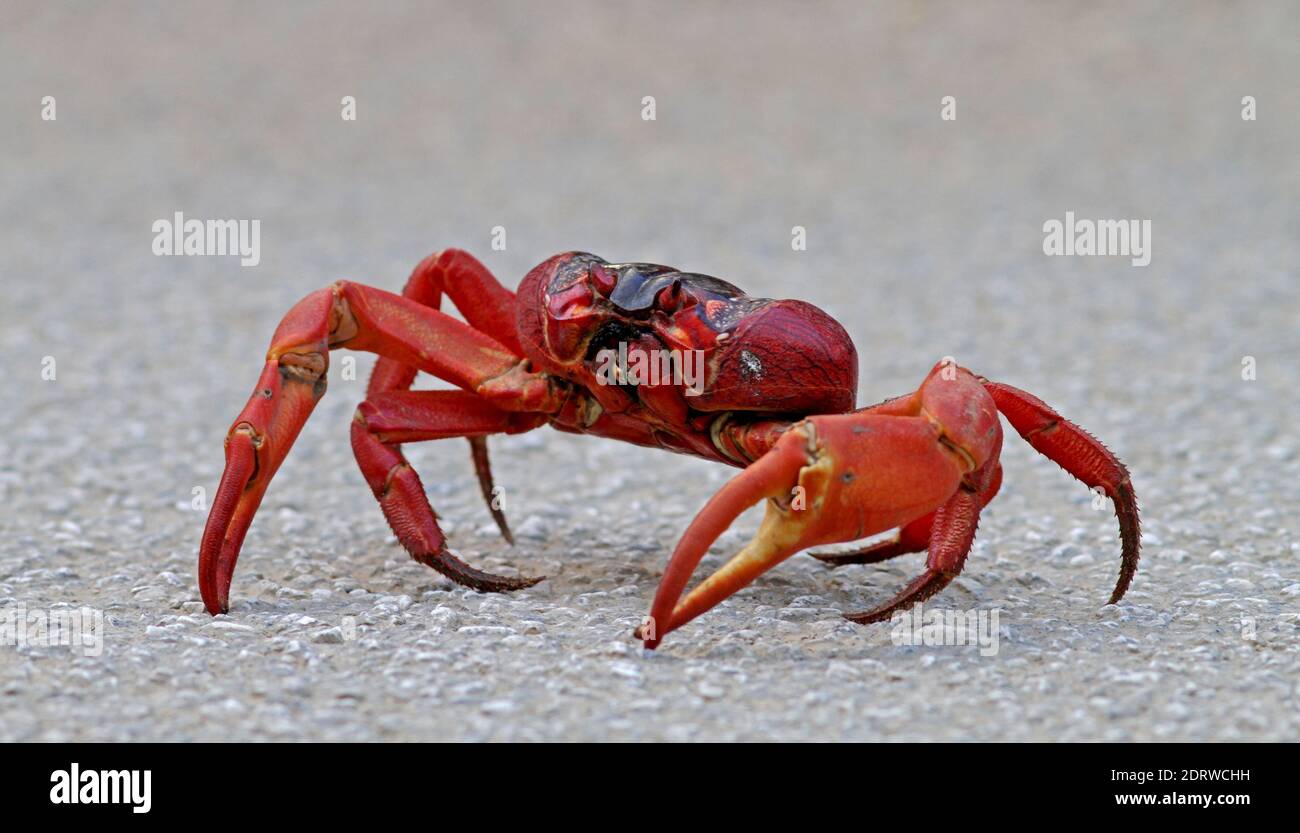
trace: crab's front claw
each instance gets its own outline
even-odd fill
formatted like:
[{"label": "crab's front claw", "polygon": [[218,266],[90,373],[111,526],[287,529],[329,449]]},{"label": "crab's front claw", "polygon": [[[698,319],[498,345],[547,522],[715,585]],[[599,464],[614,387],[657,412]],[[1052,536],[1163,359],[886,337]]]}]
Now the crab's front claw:
[{"label": "crab's front claw", "polygon": [[[808,547],[858,539],[900,525],[931,510],[935,504],[958,488],[967,469],[959,455],[940,451],[935,427],[927,420],[863,414],[812,417],[792,426],[764,456],[725,485],[696,516],[674,551],[654,599],[649,619],[635,633],[650,650],[656,647],[664,635],[699,616],[783,560]],[[754,538],[726,564],[681,598],[690,577],[712,544],[742,512],[767,497],[766,515]]]},{"label": "crab's front claw", "polygon": [[[795,552],[802,537],[784,515],[792,511],[792,503],[781,504],[803,483],[802,470],[808,468],[808,483],[818,480],[809,447],[815,445],[815,429],[807,422],[794,425],[763,457],[725,485],[695,517],[675,549],[658,588],[650,615],[636,633],[648,649],[656,648],[663,636],[704,612]],[[688,581],[710,546],[740,514],[764,498],[770,499],[767,515],[756,537],[731,560],[678,603]]]},{"label": "crab's front claw", "polygon": [[226,466],[206,524],[200,547],[199,584],[205,606],[212,615],[228,611],[228,594],[241,545],[269,483],[325,389],[325,373],[328,353],[322,349],[307,353],[285,353],[267,361],[253,396],[228,433],[225,446]]}]

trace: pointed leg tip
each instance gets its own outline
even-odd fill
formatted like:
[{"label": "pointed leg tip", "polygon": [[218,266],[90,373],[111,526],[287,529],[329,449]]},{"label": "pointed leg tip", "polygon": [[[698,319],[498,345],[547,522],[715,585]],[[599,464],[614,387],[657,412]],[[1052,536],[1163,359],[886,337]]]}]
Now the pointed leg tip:
[{"label": "pointed leg tip", "polygon": [[649,636],[649,631],[646,624],[637,626],[632,633],[634,638],[642,641],[644,649],[649,650],[655,650],[660,643],[660,639]]},{"label": "pointed leg tip", "polygon": [[473,568],[461,560],[447,547],[443,546],[432,552],[407,548],[415,560],[428,566],[455,582],[479,592],[491,593],[515,591],[531,587],[546,579],[546,575],[509,577],[486,572]]},{"label": "pointed leg tip", "polygon": [[224,589],[219,587],[221,580],[220,576],[206,574],[200,571],[199,582],[200,597],[203,602],[205,610],[212,616],[220,615],[228,612],[229,605],[228,598],[228,586]]},{"label": "pointed leg tip", "polygon": [[482,574],[488,578],[472,582],[461,581],[479,592],[493,593],[518,591],[532,587],[545,580],[547,576],[522,576],[514,577],[498,576],[490,574]]}]

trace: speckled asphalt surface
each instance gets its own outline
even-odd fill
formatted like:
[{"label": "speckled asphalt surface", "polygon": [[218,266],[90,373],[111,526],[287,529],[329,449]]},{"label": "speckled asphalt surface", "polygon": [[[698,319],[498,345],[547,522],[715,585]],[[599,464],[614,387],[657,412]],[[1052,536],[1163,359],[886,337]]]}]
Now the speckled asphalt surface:
[{"label": "speckled asphalt surface", "polygon": [[[470,739],[1293,740],[1300,738],[1297,539],[1300,209],[1300,15],[1293,4],[1017,7],[661,7],[562,5],[300,10],[217,3],[95,9],[8,2],[0,12],[0,265],[7,315],[0,333],[6,410],[0,438],[0,609],[103,611],[102,652],[38,644],[0,645],[0,740]],[[299,296],[344,277],[396,290],[422,255],[453,244],[473,250],[510,285],[551,252],[583,247],[614,259],[665,262],[727,278],[757,295],[806,298],[841,319],[860,347],[862,405],[912,389],[940,356],[1037,393],[1105,440],[1131,467],[1147,533],[1140,574],[1123,604],[1103,608],[1119,565],[1114,516],[1093,509],[1088,491],[1010,436],[1003,493],[985,513],[965,574],[930,606],[1000,611],[998,652],[893,644],[889,624],[858,628],[839,616],[885,599],[921,569],[921,556],[833,571],[799,555],[647,654],[633,638],[678,534],[730,471],[701,461],[545,430],[492,443],[520,544],[511,549],[491,530],[462,441],[407,447],[462,557],[487,570],[548,575],[536,588],[509,596],[473,594],[410,562],[391,536],[351,457],[346,431],[373,359],[359,353],[357,381],[339,374],[272,487],[245,545],[227,616],[212,620],[198,602],[194,563],[205,512],[191,508],[196,487],[213,494],[222,467],[222,435],[252,389],[271,330]],[[232,257],[154,257],[151,224],[174,213],[262,220],[261,265],[242,269]],[[1118,257],[1045,257],[1041,225],[1070,209],[1080,217],[1151,219],[1153,262],[1141,269]],[[751,511],[701,568],[717,567],[757,526]],[[357,97],[357,121],[339,118],[344,95]],[[807,228],[807,251],[791,251],[793,225]],[[42,96],[56,98],[57,121],[40,120]],[[945,95],[956,97],[957,121],[939,118]],[[507,229],[506,251],[490,249],[492,227]],[[1242,121],[1244,95],[1256,97],[1258,119]],[[655,96],[656,120],[642,120],[643,96]]]}]

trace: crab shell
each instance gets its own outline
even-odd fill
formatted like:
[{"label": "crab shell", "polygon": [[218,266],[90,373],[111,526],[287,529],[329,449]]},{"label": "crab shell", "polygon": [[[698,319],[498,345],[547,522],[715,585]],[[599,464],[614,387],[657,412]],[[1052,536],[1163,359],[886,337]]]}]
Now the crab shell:
[{"label": "crab shell", "polygon": [[858,363],[854,344],[845,329],[824,311],[804,301],[752,298],[726,281],[661,265],[640,263],[612,264],[589,253],[571,252],[552,257],[529,272],[518,289],[518,333],[523,350],[538,370],[564,378],[589,390],[598,390],[597,353],[603,349],[617,349],[619,342],[647,347],[648,342],[665,350],[703,350],[704,381],[697,395],[690,397],[690,408],[700,412],[739,411],[791,414],[844,414],[855,406]]}]

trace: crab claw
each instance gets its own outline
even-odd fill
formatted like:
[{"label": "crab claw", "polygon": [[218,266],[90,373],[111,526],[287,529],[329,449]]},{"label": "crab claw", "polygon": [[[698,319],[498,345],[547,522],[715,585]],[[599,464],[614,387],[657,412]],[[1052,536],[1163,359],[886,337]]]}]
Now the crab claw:
[{"label": "crab claw", "polygon": [[[790,556],[808,547],[858,539],[905,523],[928,512],[959,488],[968,465],[960,455],[943,449],[937,427],[927,419],[864,414],[811,417],[790,427],[765,455],[725,485],[697,515],[676,547],[657,591],[648,620],[635,632],[648,649],[656,648],[663,636],[697,617]],[[681,598],[691,575],[715,540],[740,514],[763,498],[768,498],[766,515],[754,538],[727,563]]]}]

